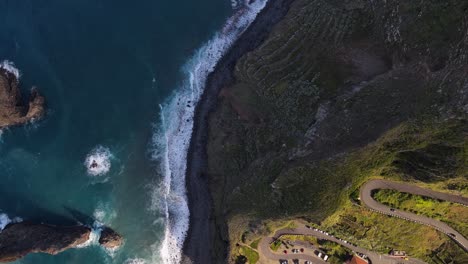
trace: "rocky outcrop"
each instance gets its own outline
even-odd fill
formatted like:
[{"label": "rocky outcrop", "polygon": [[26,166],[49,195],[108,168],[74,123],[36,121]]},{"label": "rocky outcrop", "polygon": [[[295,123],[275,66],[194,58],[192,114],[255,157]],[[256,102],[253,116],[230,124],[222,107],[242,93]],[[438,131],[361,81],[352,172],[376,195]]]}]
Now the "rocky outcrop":
[{"label": "rocky outcrop", "polygon": [[43,117],[45,110],[45,98],[33,87],[30,94],[28,103],[25,103],[22,99],[21,92],[19,88],[19,80],[14,74],[0,67],[0,129],[13,126],[24,124],[32,120]]},{"label": "rocky outcrop", "polygon": [[123,244],[123,240],[122,236],[115,232],[115,231],[108,227],[104,227],[104,228],[101,232],[101,237],[100,235],[99,243],[104,247],[110,249],[115,249],[119,247]]},{"label": "rocky outcrop", "polygon": [[4,230],[0,232],[0,262],[11,262],[21,258],[30,253],[36,253],[40,252],[50,254],[57,254],[63,251],[77,246],[86,242],[90,237],[91,229],[84,226],[74,226],[64,227],[42,224],[37,224],[25,222],[8,225]]}]

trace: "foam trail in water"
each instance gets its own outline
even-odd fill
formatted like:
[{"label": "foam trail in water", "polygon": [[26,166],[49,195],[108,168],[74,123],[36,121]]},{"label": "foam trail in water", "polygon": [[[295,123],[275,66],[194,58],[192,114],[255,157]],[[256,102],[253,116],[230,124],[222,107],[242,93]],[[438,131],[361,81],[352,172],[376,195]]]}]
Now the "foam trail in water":
[{"label": "foam trail in water", "polygon": [[[153,158],[161,162],[164,178],[159,196],[163,201],[163,208],[166,218],[166,225],[165,236],[159,252],[164,264],[178,264],[181,260],[181,251],[189,226],[189,211],[185,186],[185,179],[187,154],[193,126],[194,108],[203,93],[207,77],[214,69],[217,63],[237,39],[254,20],[258,13],[265,7],[267,0],[260,0],[252,1],[246,0],[239,7],[234,15],[228,19],[223,29],[215,34],[213,38],[200,49],[196,53],[184,68],[186,73],[187,79],[166,104],[160,106],[161,110],[161,130],[154,134],[153,140],[155,152]],[[153,199],[155,203],[160,203],[161,199]],[[151,208],[158,208],[156,204]]]},{"label": "foam trail in water", "polygon": [[6,60],[5,60],[0,63],[0,68],[3,69],[12,74],[18,79],[20,78],[20,73],[18,69],[15,66],[13,62]]}]

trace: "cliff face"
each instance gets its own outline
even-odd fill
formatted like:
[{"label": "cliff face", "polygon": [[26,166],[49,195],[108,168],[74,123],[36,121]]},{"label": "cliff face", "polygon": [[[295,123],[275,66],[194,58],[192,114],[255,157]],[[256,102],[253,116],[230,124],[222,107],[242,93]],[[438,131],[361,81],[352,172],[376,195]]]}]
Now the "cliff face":
[{"label": "cliff face", "polygon": [[[404,124],[416,122],[421,134],[448,120],[466,120],[468,111],[468,2],[459,0],[418,2],[393,0],[381,1],[350,0],[346,1],[296,0],[283,20],[277,24],[261,46],[243,56],[234,67],[234,83],[221,89],[218,105],[209,120],[209,137],[207,149],[209,181],[217,219],[225,223],[230,231],[223,236],[234,245],[244,231],[253,230],[265,219],[278,219],[296,216],[309,216],[318,221],[323,220],[340,206],[342,196],[356,180],[350,175],[340,175],[323,166],[324,162],[341,159],[333,168],[353,153],[358,152],[390,131]],[[392,151],[410,151],[392,157],[395,167],[399,158],[414,161],[415,155],[406,156],[409,152],[436,159],[445,159],[443,152],[421,154],[420,147],[400,141],[398,147],[392,146]],[[454,174],[435,175],[412,178],[427,181],[444,180]],[[457,141],[466,131],[466,122],[458,123]],[[438,138],[436,149],[440,150],[450,143]],[[464,151],[457,146],[449,146],[457,151],[455,157]],[[352,166],[365,167],[361,162]],[[403,170],[402,175],[413,176]]]},{"label": "cliff face", "polygon": [[29,101],[26,105],[23,101],[19,87],[19,81],[15,75],[0,67],[0,129],[4,128],[23,124],[35,119],[41,118],[45,113],[45,98],[38,93],[37,89],[33,88],[29,97]]},{"label": "cliff face", "polygon": [[4,230],[0,232],[0,262],[11,262],[21,258],[30,253],[35,253],[39,252],[51,254],[57,254],[63,251],[77,246],[84,243],[89,239],[91,231],[90,229],[84,226],[60,227],[41,224],[35,224],[24,222],[9,225]]}]

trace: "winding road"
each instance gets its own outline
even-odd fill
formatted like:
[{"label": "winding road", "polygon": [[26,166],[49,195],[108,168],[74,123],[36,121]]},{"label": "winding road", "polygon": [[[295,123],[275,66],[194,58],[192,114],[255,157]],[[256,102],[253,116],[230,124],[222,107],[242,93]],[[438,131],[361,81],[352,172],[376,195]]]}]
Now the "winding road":
[{"label": "winding road", "polygon": [[[386,189],[392,189],[400,192],[409,193],[460,204],[468,206],[468,197],[439,192],[406,183],[402,183],[386,180],[370,180],[361,187],[360,194],[360,199],[363,204],[371,210],[387,215],[400,218],[430,226],[444,233],[456,242],[468,252],[468,240],[455,230],[443,222],[423,216],[391,208],[380,203],[373,199],[372,194],[373,190]],[[283,229],[277,231],[273,237],[266,237],[261,240],[258,247],[260,258],[260,263],[269,263],[273,260],[277,261],[283,259],[298,259],[311,261],[314,263],[325,264],[326,262],[313,254],[295,254],[291,253],[285,254],[279,254],[271,251],[270,244],[283,235],[305,235],[312,236],[334,242],[354,251],[366,254],[373,263],[382,264],[392,264],[401,263],[401,259],[394,258],[388,255],[384,255],[362,248],[352,245],[342,240],[322,232],[307,227],[301,223],[300,227]],[[420,264],[425,262],[410,257],[405,263],[409,263]]]},{"label": "winding road", "polygon": [[468,252],[468,240],[455,230],[443,222],[423,216],[400,210],[393,209],[374,200],[372,196],[372,191],[380,189],[392,189],[401,192],[414,194],[461,204],[467,206],[468,204],[468,197],[464,197],[459,195],[454,195],[435,191],[423,188],[412,184],[402,183],[386,180],[370,180],[361,188],[360,195],[361,202],[367,207],[380,213],[400,218],[430,226],[444,233],[456,242]]},{"label": "winding road", "polygon": [[[339,244],[355,252],[359,252],[367,255],[373,264],[395,264],[402,263],[402,259],[396,258],[381,254],[362,248],[350,244],[340,239],[312,229],[307,228],[303,223],[299,227],[292,229],[282,229],[276,232],[273,237],[269,237],[263,238],[259,244],[258,249],[260,257],[260,263],[267,263],[267,261],[262,261],[262,258],[266,258],[270,260],[293,259],[308,260],[315,264],[324,264],[328,263],[313,254],[280,254],[271,251],[270,246],[271,243],[282,235],[304,235],[313,236],[317,238],[331,241]],[[410,264],[421,264],[426,262],[413,258],[409,258],[405,263]]]}]

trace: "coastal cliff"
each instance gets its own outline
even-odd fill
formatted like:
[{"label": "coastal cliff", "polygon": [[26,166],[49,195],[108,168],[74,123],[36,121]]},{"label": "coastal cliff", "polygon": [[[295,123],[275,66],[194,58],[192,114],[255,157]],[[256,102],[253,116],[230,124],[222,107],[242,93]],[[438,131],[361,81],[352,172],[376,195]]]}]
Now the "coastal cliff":
[{"label": "coastal cliff", "polygon": [[24,124],[33,120],[43,117],[45,113],[45,98],[40,94],[36,88],[32,88],[27,103],[24,102],[21,93],[19,86],[19,81],[17,76],[3,68],[0,67],[0,129]]},{"label": "coastal cliff", "polygon": [[[250,45],[248,31],[238,42],[210,77],[205,94],[197,110],[198,119],[195,125],[191,153],[197,158],[189,159],[188,182],[197,178],[209,187],[213,209],[209,218],[213,247],[212,258],[220,263],[222,246],[229,246],[229,263],[246,258],[241,254],[253,247],[245,247],[273,228],[275,224],[294,218],[301,218],[336,229],[344,237],[356,237],[383,252],[390,246],[407,246],[411,254],[430,262],[434,259],[463,254],[446,238],[417,226],[414,233],[437,236],[436,242],[417,248],[412,247],[413,238],[393,230],[387,231],[387,238],[376,235],[370,239],[366,228],[348,223],[357,216],[347,212],[349,202],[362,183],[371,176],[438,184],[452,188],[463,188],[467,178],[466,137],[468,129],[468,4],[464,1],[428,1],[421,3],[402,1],[349,1],[296,0],[291,3],[287,1],[272,1],[269,5],[284,4],[285,15],[266,23],[265,31],[254,27],[262,24],[262,15],[252,26],[251,32],[263,32],[258,36],[259,44]],[[385,219],[387,226],[398,226],[397,222]],[[272,9],[264,9],[264,16]],[[328,219],[333,214],[337,219]]]},{"label": "coastal cliff", "polygon": [[224,86],[234,82],[232,73],[236,62],[242,55],[258,47],[267,37],[274,25],[284,17],[292,0],[271,0],[259,14],[256,19],[234,44],[218,63],[215,70],[208,77],[204,92],[195,110],[195,120],[187,160],[187,171],[186,175],[190,212],[190,225],[187,238],[184,243],[182,263],[224,263],[228,255],[228,238],[226,224],[223,217],[216,215],[217,211],[213,209],[213,199],[209,189],[209,181],[207,173],[207,164],[206,149],[208,138],[208,120],[209,116],[216,106],[219,90]]}]

